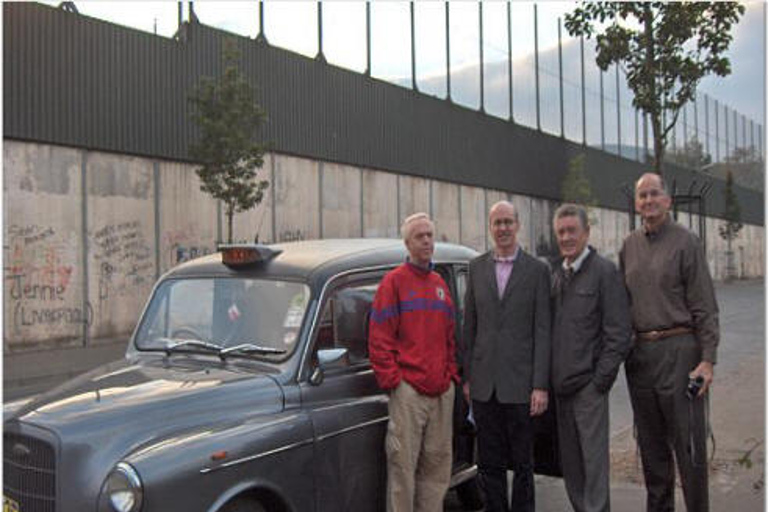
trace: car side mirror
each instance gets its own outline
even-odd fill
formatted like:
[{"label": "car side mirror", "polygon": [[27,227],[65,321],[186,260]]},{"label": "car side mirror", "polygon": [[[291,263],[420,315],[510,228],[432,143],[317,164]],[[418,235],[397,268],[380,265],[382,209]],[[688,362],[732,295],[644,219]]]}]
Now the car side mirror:
[{"label": "car side mirror", "polygon": [[322,349],[317,351],[317,365],[312,372],[308,381],[313,385],[319,385],[323,382],[325,371],[329,369],[345,367],[349,365],[349,354],[347,348],[335,348],[331,349]]}]

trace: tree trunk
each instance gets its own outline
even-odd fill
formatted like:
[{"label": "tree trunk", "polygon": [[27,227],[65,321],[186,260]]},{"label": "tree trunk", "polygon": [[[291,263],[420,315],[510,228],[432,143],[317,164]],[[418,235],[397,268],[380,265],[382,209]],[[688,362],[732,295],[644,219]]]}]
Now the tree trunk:
[{"label": "tree trunk", "polygon": [[645,66],[645,79],[647,80],[648,96],[651,105],[646,104],[644,110],[650,114],[653,136],[653,146],[654,150],[653,169],[657,174],[662,175],[662,164],[664,148],[662,141],[661,111],[662,111],[661,101],[657,98],[656,87],[655,44],[653,26],[653,14],[650,3],[646,3],[643,7],[643,18],[644,28],[646,61]]},{"label": "tree trunk", "polygon": [[227,216],[227,225],[228,239],[228,243],[232,243],[233,220],[234,208],[233,204],[227,204],[226,214]]}]

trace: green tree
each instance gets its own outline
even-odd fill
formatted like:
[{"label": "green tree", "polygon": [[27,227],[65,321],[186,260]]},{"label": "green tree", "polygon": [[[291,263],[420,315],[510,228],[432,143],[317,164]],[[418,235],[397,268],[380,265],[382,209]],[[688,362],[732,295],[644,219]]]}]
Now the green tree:
[{"label": "green tree", "polygon": [[726,183],[724,191],[725,207],[724,216],[725,222],[719,226],[719,235],[727,242],[726,263],[726,274],[729,279],[735,276],[735,271],[732,244],[733,240],[737,237],[739,232],[743,227],[741,220],[741,212],[739,203],[733,187],[734,183],[732,171],[728,170],[726,177]]},{"label": "green tree", "polygon": [[682,148],[673,149],[668,152],[668,160],[681,166],[693,169],[699,169],[712,163],[711,156],[705,152],[703,146],[694,135],[690,140],[686,142]]},{"label": "green tree", "polygon": [[233,217],[235,213],[249,210],[262,201],[268,182],[264,180],[257,181],[257,171],[263,164],[265,146],[255,141],[258,130],[266,118],[266,114],[256,102],[254,91],[240,70],[238,64],[240,56],[233,41],[226,40],[222,54],[224,67],[222,74],[218,78],[204,77],[189,99],[193,107],[192,119],[199,128],[199,138],[190,145],[190,154],[201,166],[195,170],[201,181],[200,189],[224,203],[227,222],[227,241],[232,242]]},{"label": "green tree", "polygon": [[629,88],[634,93],[633,106],[649,115],[654,138],[654,171],[661,175],[668,134],[676,123],[681,108],[695,97],[696,89],[701,79],[711,73],[724,77],[731,72],[729,59],[724,55],[732,39],[731,30],[744,12],[744,6],[734,2],[585,2],[565,17],[565,25],[570,35],[590,38],[596,34],[597,65],[604,71],[613,63],[623,66]]},{"label": "green tree", "polygon": [[762,163],[762,160],[754,145],[751,145],[747,147],[743,147],[739,146],[734,148],[730,155],[726,155],[725,161],[731,163],[742,163],[746,164],[757,163]]},{"label": "green tree", "polygon": [[563,179],[561,186],[561,195],[564,203],[573,203],[581,205],[587,209],[590,219],[590,224],[594,225],[598,222],[592,210],[598,204],[593,194],[590,182],[585,170],[585,163],[586,159],[584,154],[579,154],[570,160],[568,166],[568,170]]}]

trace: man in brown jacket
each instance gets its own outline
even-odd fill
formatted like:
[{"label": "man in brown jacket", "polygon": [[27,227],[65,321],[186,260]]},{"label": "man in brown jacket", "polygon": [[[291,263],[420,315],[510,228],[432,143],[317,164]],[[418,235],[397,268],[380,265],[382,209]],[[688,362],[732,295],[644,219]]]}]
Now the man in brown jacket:
[{"label": "man in brown jacket", "polygon": [[[647,511],[674,511],[675,459],[679,470],[687,511],[704,512],[709,510],[706,441],[707,431],[705,409],[706,392],[711,384],[719,339],[718,310],[711,278],[704,253],[697,237],[669,217],[671,199],[660,176],[647,172],[636,182],[634,202],[643,222],[642,227],[630,234],[624,242],[620,256],[621,266],[629,293],[636,344],[625,365],[637,431],[647,491]],[[687,393],[688,383],[699,383],[700,387]]]}]

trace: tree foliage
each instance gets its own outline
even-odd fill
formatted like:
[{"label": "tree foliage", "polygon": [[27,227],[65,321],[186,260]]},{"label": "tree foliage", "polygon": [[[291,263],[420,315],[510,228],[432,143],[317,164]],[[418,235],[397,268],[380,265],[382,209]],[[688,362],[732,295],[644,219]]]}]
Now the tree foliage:
[{"label": "tree foliage", "polygon": [[255,141],[258,130],[267,117],[256,101],[254,91],[238,67],[240,56],[233,41],[227,40],[223,50],[223,72],[218,78],[204,77],[189,99],[193,107],[192,119],[199,128],[199,138],[190,145],[190,154],[200,165],[196,172],[201,181],[201,190],[224,203],[227,220],[227,241],[232,242],[233,213],[247,211],[261,202],[268,184],[266,180],[257,181],[257,171],[263,164],[265,146]]},{"label": "tree foliage", "polygon": [[725,222],[719,226],[719,233],[722,239],[728,241],[730,251],[730,242],[734,240],[743,226],[741,219],[741,211],[738,199],[733,188],[734,183],[732,171],[728,170],[726,177],[726,183],[724,191],[725,207],[724,217]]},{"label": "tree foliage", "polygon": [[734,2],[585,2],[565,17],[565,26],[571,36],[596,37],[597,65],[604,71],[612,64],[621,65],[625,71],[628,86],[634,94],[633,106],[650,116],[654,141],[654,170],[660,174],[668,135],[676,123],[681,108],[695,97],[696,89],[701,79],[710,74],[725,76],[731,73],[730,61],[725,54],[732,40],[731,30],[744,12],[744,6]]},{"label": "tree foliage", "polygon": [[668,160],[686,168],[697,170],[712,163],[711,155],[706,153],[703,146],[695,135],[688,141],[686,141],[683,147],[670,150],[668,153]]},{"label": "tree foliage", "polygon": [[597,206],[597,201],[593,195],[591,185],[585,169],[585,154],[579,154],[569,161],[568,168],[561,185],[561,195],[564,203],[572,203],[582,205],[587,209],[590,220],[590,224],[595,225],[597,220],[593,213],[593,208]]}]

